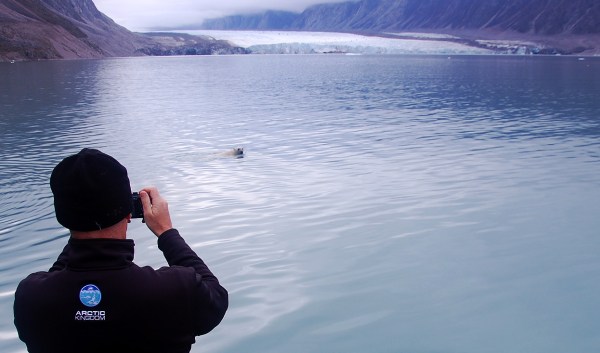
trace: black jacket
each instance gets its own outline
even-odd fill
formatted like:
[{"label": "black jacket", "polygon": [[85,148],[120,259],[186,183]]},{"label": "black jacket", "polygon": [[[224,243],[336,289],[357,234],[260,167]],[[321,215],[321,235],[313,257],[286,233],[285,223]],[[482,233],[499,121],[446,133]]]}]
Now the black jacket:
[{"label": "black jacket", "polygon": [[29,352],[38,353],[104,352],[109,353],[155,352],[168,353],[189,352],[196,336],[207,333],[220,323],[228,306],[228,294],[205,264],[185,242],[176,229],[172,229],[158,237],[158,245],[170,266],[155,270],[150,267],[140,267],[133,263],[134,247],[133,240],[119,240],[105,239],[83,240],[71,239],[49,271],[31,274],[20,283],[16,291],[14,307],[15,323],[20,339],[27,344]]}]

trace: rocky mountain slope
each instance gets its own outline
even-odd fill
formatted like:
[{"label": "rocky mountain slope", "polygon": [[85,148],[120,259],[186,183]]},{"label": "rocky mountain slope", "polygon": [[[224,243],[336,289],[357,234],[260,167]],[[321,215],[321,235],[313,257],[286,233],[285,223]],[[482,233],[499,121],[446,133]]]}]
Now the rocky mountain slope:
[{"label": "rocky mountain slope", "polygon": [[184,38],[176,34],[166,34],[157,38],[132,32],[117,24],[97,9],[92,0],[0,0],[0,61],[17,60],[96,58],[139,55],[207,54],[237,52],[244,52],[242,48],[234,48],[228,43],[207,37],[196,37],[188,36]]},{"label": "rocky mountain slope", "polygon": [[[270,11],[262,14],[248,16],[235,16],[204,21],[203,29],[243,29],[333,31],[385,31],[422,29],[433,30],[437,29],[450,30],[503,30],[542,35],[571,34],[600,34],[600,2],[593,0],[362,0],[339,3],[318,5],[310,7],[300,14],[276,12]],[[287,21],[271,21],[275,14]]]}]

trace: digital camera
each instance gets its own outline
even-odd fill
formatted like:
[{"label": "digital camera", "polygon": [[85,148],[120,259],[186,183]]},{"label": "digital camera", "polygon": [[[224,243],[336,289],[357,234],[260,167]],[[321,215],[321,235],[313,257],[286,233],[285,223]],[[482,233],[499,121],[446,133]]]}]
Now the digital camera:
[{"label": "digital camera", "polygon": [[138,192],[133,192],[132,195],[132,218],[143,218],[143,208],[141,198]]}]

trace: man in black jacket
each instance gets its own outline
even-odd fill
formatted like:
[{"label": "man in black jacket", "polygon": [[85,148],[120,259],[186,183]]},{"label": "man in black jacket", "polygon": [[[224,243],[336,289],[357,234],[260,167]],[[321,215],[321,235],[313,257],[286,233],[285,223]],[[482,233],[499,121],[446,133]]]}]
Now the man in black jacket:
[{"label": "man in black jacket", "polygon": [[77,154],[66,158],[55,167],[50,180],[57,220],[70,231],[71,236],[63,251],[48,272],[33,273],[21,282],[16,290],[14,307],[15,323],[20,339],[26,343],[29,353],[111,352],[153,352],[170,353],[189,352],[196,336],[207,333],[220,323],[228,306],[228,294],[208,268],[172,226],[167,203],[153,186],[140,191],[145,221],[148,227],[158,238],[158,248],[162,251],[169,266],[156,270],[150,267],[140,267],[133,263],[134,241],[126,238],[127,226],[131,218],[132,202],[130,185],[126,169],[113,158],[97,150],[84,149]]}]

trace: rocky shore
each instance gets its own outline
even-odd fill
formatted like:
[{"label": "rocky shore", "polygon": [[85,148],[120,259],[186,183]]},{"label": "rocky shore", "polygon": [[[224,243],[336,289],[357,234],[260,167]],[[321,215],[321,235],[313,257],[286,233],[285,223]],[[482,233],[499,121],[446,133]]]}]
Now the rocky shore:
[{"label": "rocky shore", "polygon": [[196,55],[245,53],[245,49],[232,46],[226,42],[207,37],[183,35],[174,33],[152,34],[134,33],[119,25],[98,10],[92,0],[1,0],[0,5],[0,61],[46,60],[57,59],[83,59],[148,55]]},{"label": "rocky shore", "polygon": [[510,54],[539,55],[566,55],[589,56],[600,56],[600,34],[578,34],[538,35],[527,33],[521,33],[513,31],[503,31],[483,30],[469,31],[463,30],[461,31],[442,31],[445,33],[454,35],[474,46],[493,50],[500,53]]}]

